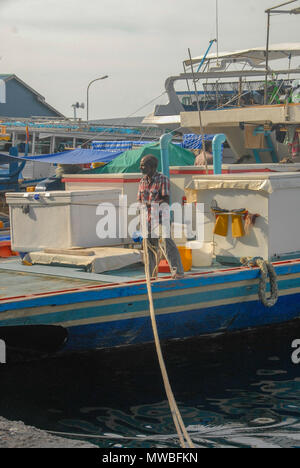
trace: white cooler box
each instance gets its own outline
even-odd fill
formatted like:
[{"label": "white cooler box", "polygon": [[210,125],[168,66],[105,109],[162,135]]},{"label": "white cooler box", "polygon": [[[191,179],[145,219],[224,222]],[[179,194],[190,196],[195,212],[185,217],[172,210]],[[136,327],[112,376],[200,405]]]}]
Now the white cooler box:
[{"label": "white cooler box", "polygon": [[[122,242],[118,236],[119,204],[120,190],[112,190],[88,191],[62,191],[18,193],[6,193],[6,200],[10,210],[10,219],[12,250],[19,252],[28,252],[41,250],[47,248],[54,248],[65,249],[79,247],[91,247],[111,245],[116,245]],[[117,237],[113,238],[99,238],[96,228],[100,220],[104,220],[107,212],[102,215],[95,213],[99,204],[103,204],[103,208],[115,205]],[[109,228],[105,226],[105,231]]]},{"label": "white cooler box", "polygon": [[[259,256],[271,260],[290,258],[297,255],[300,257],[300,173],[272,173],[252,174],[232,174],[208,176],[193,180],[187,187],[186,194],[189,202],[195,202],[204,203],[204,241],[214,243],[214,254],[219,261],[237,262],[241,257],[252,257]],[[249,234],[242,237],[233,237],[232,230],[231,216],[228,217],[228,229],[226,237],[213,234],[216,218],[210,209],[216,204],[221,208],[230,211],[244,208],[250,213],[259,215],[254,225],[250,230]]]}]

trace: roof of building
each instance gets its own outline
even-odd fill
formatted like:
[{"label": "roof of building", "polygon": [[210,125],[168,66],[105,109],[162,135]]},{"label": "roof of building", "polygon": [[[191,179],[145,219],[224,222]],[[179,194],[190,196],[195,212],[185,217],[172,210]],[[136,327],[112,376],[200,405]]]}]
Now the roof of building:
[{"label": "roof of building", "polygon": [[59,116],[64,117],[64,115],[49,104],[45,101],[45,97],[32,88],[18,77],[14,74],[0,74],[0,79],[6,82],[9,81],[13,79],[17,81],[31,92],[36,95],[37,99],[44,105],[53,112],[54,112]]}]

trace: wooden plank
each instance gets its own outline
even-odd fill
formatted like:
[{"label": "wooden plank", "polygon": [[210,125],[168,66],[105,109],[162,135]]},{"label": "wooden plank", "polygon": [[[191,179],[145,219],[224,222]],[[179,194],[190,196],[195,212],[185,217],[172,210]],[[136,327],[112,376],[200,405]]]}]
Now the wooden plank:
[{"label": "wooden plank", "polygon": [[84,249],[54,249],[48,248],[50,249],[44,249],[43,252],[49,254],[59,254],[63,255],[82,256],[94,256],[97,254],[93,251]]}]

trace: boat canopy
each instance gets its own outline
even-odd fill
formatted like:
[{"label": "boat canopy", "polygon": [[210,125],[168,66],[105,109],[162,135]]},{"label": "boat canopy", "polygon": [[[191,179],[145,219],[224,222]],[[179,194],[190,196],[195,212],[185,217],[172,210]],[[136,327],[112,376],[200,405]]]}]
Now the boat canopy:
[{"label": "boat canopy", "polygon": [[79,148],[71,151],[65,151],[60,153],[48,154],[36,156],[18,156],[4,155],[0,154],[0,162],[9,162],[9,160],[15,159],[38,162],[41,162],[53,164],[88,164],[94,162],[100,162],[107,163],[111,161],[121,154],[122,154],[122,151],[111,151],[91,150]]},{"label": "boat canopy", "polygon": [[280,172],[275,173],[260,173],[228,174],[223,174],[221,178],[217,175],[213,175],[208,178],[204,177],[200,179],[192,179],[184,190],[188,196],[188,200],[190,203],[194,201],[195,192],[206,190],[223,190],[227,189],[234,190],[247,190],[261,192],[265,192],[271,194],[278,190],[280,190],[300,188],[300,180],[299,175],[289,172]]},{"label": "boat canopy", "polygon": [[[259,65],[266,61],[266,47],[258,47],[256,48],[241,50],[233,52],[213,53],[207,55],[205,61],[215,60],[230,59],[241,62],[246,60],[250,60],[255,65]],[[300,56],[300,43],[284,43],[280,44],[274,44],[269,46],[269,60],[274,60],[298,56]],[[196,64],[201,62],[205,56],[200,56],[192,59],[192,64]],[[189,60],[184,61],[185,66],[191,66],[191,61]]]}]

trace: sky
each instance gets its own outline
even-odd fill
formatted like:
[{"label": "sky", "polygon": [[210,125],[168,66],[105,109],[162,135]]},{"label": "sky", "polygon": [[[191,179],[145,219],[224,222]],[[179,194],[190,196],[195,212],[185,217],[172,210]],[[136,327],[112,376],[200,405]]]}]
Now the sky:
[{"label": "sky", "polygon": [[[188,58],[188,48],[193,56],[204,55],[210,40],[216,38],[216,0],[0,0],[1,25],[0,30],[0,73],[13,73],[42,95],[48,103],[68,117],[73,117],[72,104],[77,102],[86,104],[88,84],[94,79],[107,74],[109,78],[92,84],[89,93],[89,119],[124,117],[131,115],[148,115],[153,109],[155,104],[164,102],[162,97],[145,106],[163,93],[166,77],[182,73],[182,61]],[[219,52],[262,46],[266,45],[266,9],[281,3],[277,0],[218,0]],[[271,43],[300,42],[299,28],[300,16],[290,15],[281,15],[271,17]],[[86,118],[86,108],[77,110],[77,117]],[[300,1],[296,1],[291,7],[300,6]]]}]

